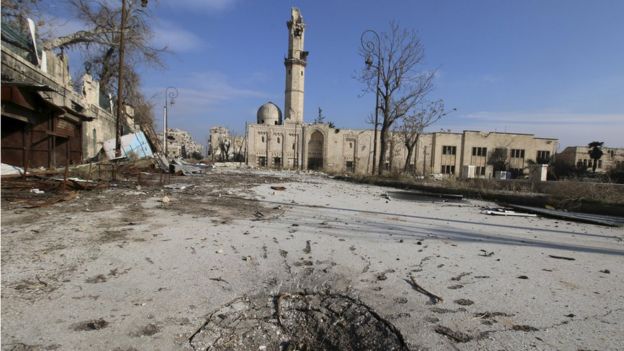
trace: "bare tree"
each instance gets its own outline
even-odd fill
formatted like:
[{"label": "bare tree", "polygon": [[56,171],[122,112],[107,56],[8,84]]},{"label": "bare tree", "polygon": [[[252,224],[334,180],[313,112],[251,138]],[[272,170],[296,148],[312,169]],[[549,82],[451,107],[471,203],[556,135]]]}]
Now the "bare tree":
[{"label": "bare tree", "polygon": [[396,131],[407,150],[407,155],[404,167],[404,172],[408,172],[410,162],[419,139],[425,128],[430,126],[435,123],[448,114],[445,109],[443,100],[437,100],[420,104],[409,111],[409,113],[401,117],[401,122]]},{"label": "bare tree", "polygon": [[[399,28],[393,21],[390,25],[390,32],[382,33],[379,50],[370,53],[361,48],[360,53],[365,59],[372,54],[372,69],[363,69],[358,79],[366,85],[366,90],[379,94],[379,109],[381,113],[380,148],[378,173],[382,173],[387,151],[389,132],[396,121],[409,114],[423,99],[432,88],[432,83],[435,71],[417,71],[424,58],[424,47],[415,32]],[[379,73],[379,80],[376,79]]]},{"label": "bare tree", "polygon": [[[70,7],[74,12],[75,17],[85,23],[85,29],[68,35],[47,40],[43,46],[48,49],[58,49],[73,48],[82,50],[86,58],[85,63],[85,70],[93,75],[99,80],[102,93],[114,93],[117,86],[119,55],[119,40],[121,17],[121,6],[114,5],[118,2],[104,1],[68,0]],[[160,56],[168,50],[164,48],[155,48],[149,44],[153,34],[149,21],[149,13],[140,4],[140,0],[128,1],[127,10],[127,24],[124,29],[125,35],[125,55],[123,71],[124,94],[118,101],[132,105],[137,111],[136,120],[143,126],[153,127],[153,110],[143,95],[140,90],[140,77],[137,71],[137,66],[146,64],[157,67],[164,66]]]}]

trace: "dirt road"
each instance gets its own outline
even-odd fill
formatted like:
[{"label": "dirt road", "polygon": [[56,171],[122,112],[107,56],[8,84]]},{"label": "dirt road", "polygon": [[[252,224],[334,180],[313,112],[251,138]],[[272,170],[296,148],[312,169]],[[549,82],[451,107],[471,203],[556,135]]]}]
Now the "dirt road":
[{"label": "dirt road", "polygon": [[[121,187],[80,193],[78,198],[47,207],[32,209],[17,208],[3,200],[2,209],[2,350],[197,350],[204,349],[295,350],[303,344],[346,348],[358,339],[359,348],[454,350],[575,350],[586,349],[615,350],[624,345],[624,230],[542,218],[512,218],[481,215],[480,208],[494,204],[476,201],[443,202],[425,198],[403,199],[393,189],[341,182],[317,175],[239,170],[216,170],[203,177],[179,177],[167,188],[135,188]],[[271,186],[284,186],[286,190],[274,190]]]}]

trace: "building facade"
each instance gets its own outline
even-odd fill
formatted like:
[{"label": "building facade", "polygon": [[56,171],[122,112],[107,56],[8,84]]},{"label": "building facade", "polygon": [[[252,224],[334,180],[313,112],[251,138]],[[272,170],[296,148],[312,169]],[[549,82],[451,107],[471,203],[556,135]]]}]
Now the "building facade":
[{"label": "building facade", "polygon": [[[247,149],[247,164],[251,166],[293,169],[316,169],[334,172],[368,173],[372,171],[374,130],[344,129],[335,128],[327,124],[306,124],[303,117],[305,68],[307,64],[308,52],[304,50],[304,39],[305,25],[299,9],[293,8],[288,23],[289,39],[288,52],[285,60],[286,74],[285,105],[285,117],[275,103],[267,102],[258,109],[255,124],[249,124],[246,129]],[[408,152],[399,134],[390,134],[385,164],[380,166],[389,171],[397,171],[405,169],[420,175],[441,174],[449,176],[478,177],[492,177],[495,170],[491,160],[493,155],[503,155],[498,157],[506,169],[514,170],[517,175],[526,174],[530,163],[547,163],[557,150],[558,140],[551,138],[539,138],[530,134],[465,131],[461,133],[444,132],[426,133],[421,135],[410,160],[406,160]],[[380,150],[380,138],[377,138],[377,150]]]},{"label": "building facade", "polygon": [[[587,146],[571,146],[565,148],[562,152],[557,154],[557,159],[562,161],[572,166],[574,166],[588,170],[593,168],[593,161],[589,155],[590,148]],[[620,166],[624,163],[624,148],[620,148],[602,147],[603,155],[597,162],[596,169],[597,172],[605,172],[613,168]]]}]

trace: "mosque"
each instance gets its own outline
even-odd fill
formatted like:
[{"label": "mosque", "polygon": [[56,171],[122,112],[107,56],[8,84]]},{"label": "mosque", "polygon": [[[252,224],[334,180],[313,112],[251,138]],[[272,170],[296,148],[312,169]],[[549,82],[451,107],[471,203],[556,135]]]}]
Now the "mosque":
[{"label": "mosque", "polygon": [[[309,54],[304,48],[305,23],[299,9],[291,8],[291,17],[287,24],[289,34],[287,55],[284,62],[286,72],[284,115],[276,104],[268,101],[258,109],[256,123],[246,125],[246,161],[249,166],[271,168],[321,170],[333,172],[368,173],[372,171],[374,130],[348,129],[336,128],[328,124],[306,123],[304,119],[305,73]],[[440,174],[468,177],[491,177],[493,173],[492,167],[487,164],[487,156],[496,149],[502,147],[511,149],[509,164],[513,168],[524,171],[528,166],[530,160],[542,159],[546,156],[554,155],[557,149],[558,139],[535,137],[531,134],[465,131],[461,133],[439,132],[422,134],[409,162],[409,168],[419,175]],[[407,150],[397,135],[391,135],[385,164],[381,166],[387,171],[403,169],[406,161]]]}]

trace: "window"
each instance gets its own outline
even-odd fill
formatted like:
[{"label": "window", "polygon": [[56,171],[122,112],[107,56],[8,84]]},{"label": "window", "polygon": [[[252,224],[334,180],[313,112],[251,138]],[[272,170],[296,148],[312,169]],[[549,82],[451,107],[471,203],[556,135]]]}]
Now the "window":
[{"label": "window", "polygon": [[292,150],[295,150],[295,143],[293,143],[292,146]]},{"label": "window", "polygon": [[345,167],[346,165],[346,170],[349,172],[354,172],[354,162],[352,161],[346,161]]},{"label": "window", "polygon": [[280,137],[277,137],[277,143],[280,144],[281,142],[281,141]]},{"label": "window", "polygon": [[263,136],[261,136],[261,142],[264,143],[265,141],[265,137]]},{"label": "window", "polygon": [[455,174],[455,166],[453,165],[442,165],[441,168],[441,173],[444,174]]},{"label": "window", "polygon": [[484,166],[477,166],[475,170],[475,175],[485,176],[485,171],[486,167]]},{"label": "window", "polygon": [[602,160],[597,160],[597,168],[602,168]]},{"label": "window", "polygon": [[472,150],[472,155],[475,156],[480,156],[484,157],[487,156],[487,148],[485,147],[473,147]]},{"label": "window", "polygon": [[258,157],[258,165],[262,167],[265,167],[266,165],[266,158],[265,156],[262,156]]},{"label": "window", "polygon": [[511,158],[521,158],[523,159],[525,155],[525,150],[523,149],[511,149]]},{"label": "window", "polygon": [[583,166],[586,167],[588,166],[588,161],[587,163],[588,160],[587,159],[583,159],[582,163],[583,161]]},{"label": "window", "polygon": [[445,155],[456,155],[456,146],[443,146],[442,149],[442,154]]},{"label": "window", "polygon": [[352,149],[353,149],[353,142],[349,142],[349,148]]},{"label": "window", "polygon": [[549,162],[550,160],[550,151],[539,150],[538,152],[537,150],[537,158],[536,156],[537,163],[541,164],[545,164]]},{"label": "window", "polygon": [[273,166],[276,167],[280,167],[281,165],[281,158],[279,157],[274,157],[273,160]]}]

